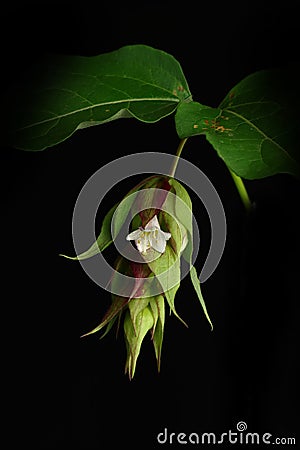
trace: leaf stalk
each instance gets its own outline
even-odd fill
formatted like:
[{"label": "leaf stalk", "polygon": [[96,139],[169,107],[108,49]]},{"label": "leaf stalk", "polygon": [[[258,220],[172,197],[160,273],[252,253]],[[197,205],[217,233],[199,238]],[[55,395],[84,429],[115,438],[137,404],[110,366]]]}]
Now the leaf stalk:
[{"label": "leaf stalk", "polygon": [[170,177],[174,178],[174,177],[177,167],[180,157],[181,153],[188,138],[184,138],[180,140],[176,153],[174,157],[174,160],[171,167],[170,172]]},{"label": "leaf stalk", "polygon": [[234,182],[239,194],[242,201],[247,212],[248,213],[250,212],[252,208],[252,204],[245,186],[243,182],[242,178],[237,175],[230,169],[229,170],[230,172]]}]

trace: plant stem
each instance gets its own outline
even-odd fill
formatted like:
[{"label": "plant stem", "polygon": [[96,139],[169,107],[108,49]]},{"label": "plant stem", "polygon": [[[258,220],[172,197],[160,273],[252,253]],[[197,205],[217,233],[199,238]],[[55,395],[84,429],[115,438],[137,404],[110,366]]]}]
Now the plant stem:
[{"label": "plant stem", "polygon": [[[252,204],[244,184],[242,178],[237,175],[230,169],[229,170],[230,172],[237,189],[241,199],[247,212],[249,213],[250,212],[252,208]],[[188,138],[185,138],[180,140],[170,171],[170,176],[173,178],[175,174],[180,157],[181,153]]]},{"label": "plant stem", "polygon": [[180,140],[176,153],[175,157],[174,155],[174,160],[172,166],[170,170],[170,176],[173,178],[175,174],[180,157],[182,151],[185,144],[187,140],[187,138],[185,138]]},{"label": "plant stem", "polygon": [[237,175],[230,169],[229,170],[230,172],[232,177],[240,196],[243,203],[247,212],[250,212],[252,208],[252,204],[244,184],[241,178]]}]

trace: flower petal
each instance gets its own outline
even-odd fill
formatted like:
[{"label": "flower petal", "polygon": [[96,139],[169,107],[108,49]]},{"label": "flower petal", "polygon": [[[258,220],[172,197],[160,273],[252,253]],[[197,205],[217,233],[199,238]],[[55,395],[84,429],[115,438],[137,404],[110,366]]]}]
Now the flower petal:
[{"label": "flower petal", "polygon": [[165,240],[169,240],[171,237],[171,233],[162,231],[162,230],[159,231],[162,233],[163,233]]},{"label": "flower petal", "polygon": [[157,217],[157,215],[156,215],[146,224],[145,229],[146,230],[153,231],[151,230],[159,229],[160,231],[160,227]]},{"label": "flower petal", "polygon": [[165,233],[160,230],[156,230],[155,232],[151,233],[151,247],[155,250],[163,254],[166,248],[166,240],[164,234]]},{"label": "flower petal", "polygon": [[136,245],[139,252],[145,255],[148,250],[152,248],[160,253],[164,253],[166,246],[166,241],[172,237],[170,233],[161,230],[156,214],[147,224],[144,229],[140,228],[136,230],[129,234],[126,238],[128,240],[134,240]]},{"label": "flower petal", "polygon": [[132,232],[126,236],[126,240],[135,240],[139,238],[143,232],[143,231],[139,229],[137,230],[136,230]]}]

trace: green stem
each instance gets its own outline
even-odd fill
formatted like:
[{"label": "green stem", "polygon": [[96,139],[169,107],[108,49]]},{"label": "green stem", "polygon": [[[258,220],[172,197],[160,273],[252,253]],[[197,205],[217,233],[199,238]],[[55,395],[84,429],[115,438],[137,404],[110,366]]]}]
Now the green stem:
[{"label": "green stem", "polygon": [[170,170],[170,176],[173,178],[175,174],[180,157],[182,151],[185,144],[187,140],[187,138],[185,138],[180,140],[174,159],[172,166]]},{"label": "green stem", "polygon": [[[250,212],[252,208],[252,204],[242,179],[237,175],[230,169],[229,170],[230,172],[237,189],[241,199],[247,212]],[[180,140],[170,171],[170,177],[174,177],[177,168],[181,153],[188,138],[185,138]]]},{"label": "green stem", "polygon": [[232,177],[240,196],[243,203],[247,212],[251,212],[250,211],[252,208],[252,204],[244,184],[241,178],[237,175],[230,169],[229,170],[230,172]]}]

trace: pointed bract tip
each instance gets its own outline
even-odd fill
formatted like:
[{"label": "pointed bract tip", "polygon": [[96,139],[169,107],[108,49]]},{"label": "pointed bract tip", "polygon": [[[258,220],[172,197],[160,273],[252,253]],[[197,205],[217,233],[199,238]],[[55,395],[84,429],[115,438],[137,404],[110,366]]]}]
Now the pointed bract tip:
[{"label": "pointed bract tip", "polygon": [[60,254],[58,255],[67,259],[73,260],[77,260],[79,258],[75,257],[71,257],[67,255],[63,254]]}]

